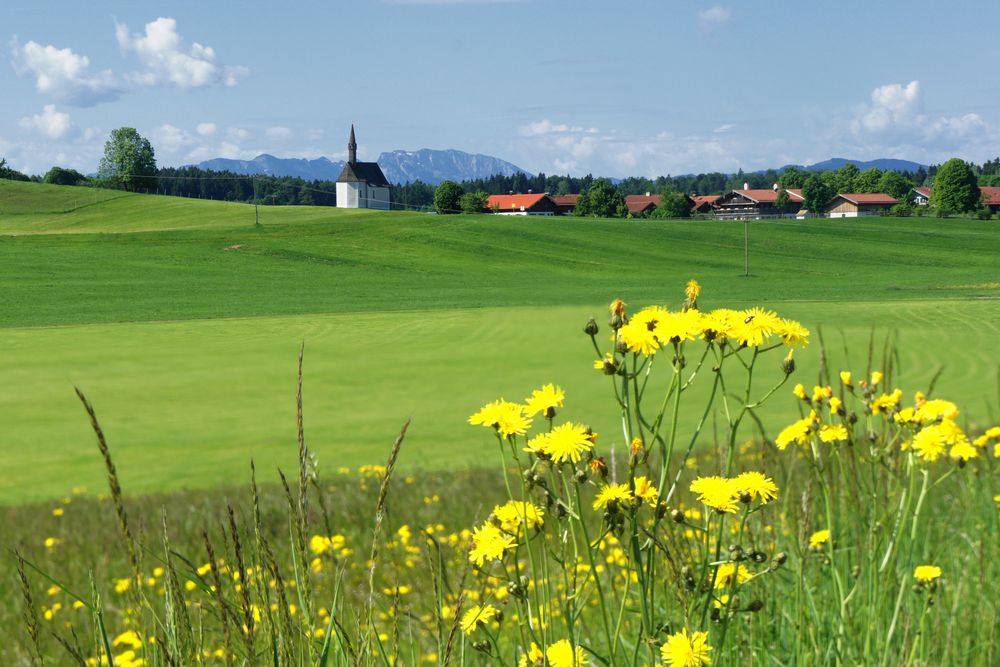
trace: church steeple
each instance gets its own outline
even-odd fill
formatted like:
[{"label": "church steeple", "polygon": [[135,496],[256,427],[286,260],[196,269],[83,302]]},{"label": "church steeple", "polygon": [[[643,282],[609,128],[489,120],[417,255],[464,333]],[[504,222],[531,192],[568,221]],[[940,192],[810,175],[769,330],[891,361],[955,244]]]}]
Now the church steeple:
[{"label": "church steeple", "polygon": [[357,147],[355,135],[354,127],[352,123],[348,146],[348,164],[354,164],[357,162]]}]

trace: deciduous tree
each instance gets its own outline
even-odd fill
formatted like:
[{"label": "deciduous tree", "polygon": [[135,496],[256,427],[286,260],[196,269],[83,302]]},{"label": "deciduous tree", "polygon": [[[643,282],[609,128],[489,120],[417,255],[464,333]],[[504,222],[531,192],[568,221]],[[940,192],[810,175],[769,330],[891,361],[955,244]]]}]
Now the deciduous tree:
[{"label": "deciduous tree", "polygon": [[651,213],[651,217],[658,218],[685,218],[690,217],[692,208],[691,200],[683,193],[668,190],[661,193],[662,201]]},{"label": "deciduous tree", "polygon": [[460,212],[460,199],[464,193],[462,187],[453,181],[445,181],[440,183],[435,191],[434,198],[434,204],[436,209],[439,214],[451,214]]},{"label": "deciduous tree", "polygon": [[128,190],[136,191],[156,187],[156,164],[154,150],[149,141],[137,132],[134,128],[122,127],[112,131],[110,139],[106,142],[98,173],[100,178],[115,183]]},{"label": "deciduous tree", "polygon": [[976,177],[969,165],[959,158],[952,158],[940,166],[935,175],[930,205],[939,211],[958,212],[967,212],[979,208],[981,195]]},{"label": "deciduous tree", "polygon": [[836,193],[835,189],[829,185],[823,177],[816,174],[811,174],[802,187],[803,203],[803,207],[812,213],[817,214],[821,214],[825,211],[828,204]]}]

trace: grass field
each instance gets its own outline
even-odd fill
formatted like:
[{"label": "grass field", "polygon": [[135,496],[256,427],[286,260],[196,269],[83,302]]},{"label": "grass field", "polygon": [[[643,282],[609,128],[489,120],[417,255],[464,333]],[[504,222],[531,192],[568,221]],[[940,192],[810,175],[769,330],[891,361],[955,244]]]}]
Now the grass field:
[{"label": "grass field", "polygon": [[[290,465],[294,455],[294,360],[300,341],[306,344],[306,426],[310,443],[326,467],[379,461],[401,421],[412,414],[414,423],[402,466],[440,468],[481,463],[481,449],[469,443],[465,417],[497,392],[518,400],[543,382],[558,382],[572,395],[576,416],[611,434],[616,422],[603,403],[609,389],[589,365],[589,342],[579,331],[590,315],[605,323],[607,301],[620,296],[633,306],[680,303],[682,284],[694,276],[704,285],[703,307],[764,305],[822,330],[834,364],[846,349],[865,350],[873,329],[878,340],[897,330],[902,353],[900,382],[908,393],[923,386],[944,365],[937,391],[966,405],[970,419],[985,423],[996,403],[996,346],[1000,325],[996,263],[1000,242],[994,223],[965,220],[887,219],[754,223],[750,229],[752,277],[743,278],[743,225],[706,222],[613,221],[390,214],[293,207],[262,207],[262,226],[254,227],[252,206],[0,181],[0,414],[5,414],[0,459],[8,473],[0,483],[0,503],[54,498],[77,486],[100,489],[102,473],[88,428],[71,388],[86,389],[106,426],[131,492],[212,485],[243,469],[251,456],[262,466]],[[817,344],[799,354],[801,382],[812,384],[820,355]],[[775,427],[792,413],[788,405],[774,414]],[[860,371],[864,358],[849,360]]]}]

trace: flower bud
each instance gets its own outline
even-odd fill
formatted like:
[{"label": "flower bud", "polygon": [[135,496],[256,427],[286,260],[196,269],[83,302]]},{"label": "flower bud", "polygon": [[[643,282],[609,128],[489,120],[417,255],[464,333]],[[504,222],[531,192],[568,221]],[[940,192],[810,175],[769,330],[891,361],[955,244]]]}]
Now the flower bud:
[{"label": "flower bud", "polygon": [[746,491],[739,491],[739,501],[744,504],[748,504],[752,501],[752,497],[750,493]]},{"label": "flower bud", "polygon": [[747,606],[746,611],[753,613],[759,612],[764,606],[764,601],[757,599],[759,600],[754,600]]},{"label": "flower bud", "polygon": [[472,647],[476,650],[485,653],[490,653],[490,642],[486,640],[480,640],[472,643]]},{"label": "flower bud", "polygon": [[657,519],[662,519],[666,515],[667,511],[667,506],[665,502],[661,501],[657,503],[655,510],[655,515]]},{"label": "flower bud", "polygon": [[730,560],[737,562],[745,560],[746,556],[741,546],[739,545],[731,545],[729,550]]},{"label": "flower bud", "polygon": [[584,332],[589,336],[594,337],[599,332],[599,328],[594,318],[590,318],[586,324],[584,328]]},{"label": "flower bud", "polygon": [[786,376],[790,375],[794,372],[796,368],[796,364],[791,351],[790,351],[787,357],[784,358],[781,365],[782,369]]},{"label": "flower bud", "polygon": [[674,522],[679,524],[683,523],[685,518],[683,513],[680,509],[675,509],[671,511],[671,517]]},{"label": "flower bud", "polygon": [[764,563],[767,559],[767,555],[764,551],[754,550],[749,553],[749,557],[753,562],[758,563]]},{"label": "flower bud", "polygon": [[778,552],[772,559],[770,567],[773,571],[784,565],[788,558],[787,552]]},{"label": "flower bud", "polygon": [[581,484],[587,481],[587,473],[581,469],[577,469],[574,474],[574,478],[577,483]]}]

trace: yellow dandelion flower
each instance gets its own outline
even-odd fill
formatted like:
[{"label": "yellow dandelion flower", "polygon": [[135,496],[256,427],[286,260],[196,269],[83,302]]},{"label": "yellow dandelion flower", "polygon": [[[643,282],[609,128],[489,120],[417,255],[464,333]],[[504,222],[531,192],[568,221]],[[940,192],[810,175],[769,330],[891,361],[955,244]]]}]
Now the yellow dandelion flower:
[{"label": "yellow dandelion flower", "polygon": [[502,530],[516,535],[523,522],[529,530],[542,525],[544,521],[544,510],[540,507],[529,502],[519,501],[509,501],[504,505],[494,507],[493,515],[500,521]]},{"label": "yellow dandelion flower", "polygon": [[849,371],[840,371],[839,376],[842,384],[849,387],[852,386],[852,373]]},{"label": "yellow dandelion flower", "polygon": [[479,626],[484,626],[497,617],[498,610],[491,605],[487,605],[482,606],[476,605],[470,608],[463,616],[460,622],[462,631],[467,635],[471,635]]},{"label": "yellow dandelion flower", "polygon": [[827,443],[848,441],[848,433],[846,427],[841,424],[824,424],[820,427],[819,436],[822,441]]},{"label": "yellow dandelion flower", "polygon": [[698,667],[711,664],[712,660],[709,654],[713,649],[708,642],[708,636],[707,632],[697,631],[688,635],[686,628],[679,632],[670,635],[661,647],[661,656],[665,664],[669,667]]},{"label": "yellow dandelion flower", "polygon": [[469,417],[468,422],[473,425],[481,425],[488,428],[493,428],[503,437],[508,437],[514,435],[524,435],[532,423],[531,419],[524,414],[524,407],[516,403],[508,402],[501,398],[497,401],[491,402]]},{"label": "yellow dandelion flower", "polygon": [[536,414],[541,413],[547,418],[551,418],[555,413],[555,408],[564,406],[565,394],[563,389],[550,383],[544,385],[539,389],[533,391],[532,395],[525,400],[525,405],[524,412],[527,417],[532,417]]},{"label": "yellow dandelion flower", "polygon": [[949,457],[955,460],[966,461],[979,456],[979,452],[966,438],[953,444],[949,450]]},{"label": "yellow dandelion flower", "polygon": [[767,343],[771,336],[776,333],[780,325],[780,318],[773,312],[758,308],[741,311],[742,321],[735,322],[734,338],[742,345],[749,347],[758,347]]},{"label": "yellow dandelion flower", "polygon": [[631,503],[634,498],[628,483],[613,485],[604,485],[593,502],[593,509],[612,509],[622,507]]},{"label": "yellow dandelion flower", "polygon": [[738,508],[738,494],[739,490],[735,485],[733,480],[717,476],[696,478],[691,484],[690,490],[698,495],[699,502],[722,512],[736,512]]},{"label": "yellow dandelion flower", "polygon": [[701,287],[697,281],[692,278],[687,284],[685,288],[685,296],[687,300],[692,302],[696,301],[701,291]]},{"label": "yellow dandelion flower", "polygon": [[519,660],[518,667],[539,667],[544,663],[545,655],[536,643],[532,642],[530,649],[524,652]]},{"label": "yellow dandelion flower", "polygon": [[648,479],[644,476],[637,476],[634,480],[634,495],[636,498],[646,502],[649,506],[655,506],[658,500],[658,491],[655,485]]},{"label": "yellow dandelion flower", "polygon": [[930,583],[941,577],[942,571],[940,567],[932,565],[922,565],[916,567],[914,571],[914,578],[918,581],[924,583]]},{"label": "yellow dandelion flower", "polygon": [[681,342],[694,339],[701,335],[704,327],[702,314],[696,310],[689,310],[678,313],[665,312],[656,324],[655,331],[658,340],[662,342]]},{"label": "yellow dandelion flower", "polygon": [[120,634],[113,639],[112,644],[115,647],[125,645],[137,649],[142,647],[143,643],[139,635],[133,630],[129,630]]},{"label": "yellow dandelion flower", "polygon": [[733,581],[734,575],[738,585],[743,583],[752,577],[751,573],[747,567],[741,564],[737,566],[735,563],[724,563],[718,567],[715,577],[715,583],[714,588],[717,589],[729,588]]},{"label": "yellow dandelion flower", "polygon": [[807,396],[806,395],[804,386],[800,382],[793,387],[792,394],[801,400],[806,400]]},{"label": "yellow dandelion flower", "polygon": [[640,353],[648,357],[654,355],[659,348],[660,344],[654,331],[647,322],[642,321],[637,316],[618,331],[619,340],[631,352]]},{"label": "yellow dandelion flower", "polygon": [[789,347],[797,346],[805,348],[809,343],[808,338],[810,334],[809,330],[797,321],[784,319],[778,319],[775,329],[775,333],[781,337],[785,345]]},{"label": "yellow dandelion flower", "polygon": [[583,454],[593,448],[594,444],[593,436],[588,431],[585,426],[569,422],[554,428],[549,434],[544,446],[544,450],[555,463],[562,463],[568,460],[575,464],[581,460]]},{"label": "yellow dandelion flower", "polygon": [[941,419],[955,419],[959,414],[958,407],[952,402],[940,399],[924,400],[915,411],[915,419],[921,423],[925,423]]},{"label": "yellow dandelion flower", "polygon": [[785,450],[789,444],[794,443],[802,445],[808,444],[811,431],[815,420],[811,416],[799,420],[788,426],[781,431],[775,440],[775,443],[779,450]]},{"label": "yellow dandelion flower", "polygon": [[834,396],[829,399],[829,405],[831,413],[836,414],[842,414],[843,410],[843,404],[840,398]]},{"label": "yellow dandelion flower", "polygon": [[52,515],[56,517],[60,517],[64,515],[65,511],[63,507],[57,507],[52,510]]},{"label": "yellow dandelion flower", "polygon": [[919,457],[926,462],[933,462],[946,452],[946,442],[944,432],[940,424],[935,424],[924,428],[915,435],[910,445]]},{"label": "yellow dandelion flower", "polygon": [[832,388],[828,386],[824,387],[818,385],[813,387],[812,400],[814,403],[818,403],[833,396]]},{"label": "yellow dandelion flower", "polygon": [[[897,388],[890,394],[883,394],[873,401],[871,407],[872,414],[878,414],[882,412],[887,412],[897,408],[902,397],[902,391]],[[873,372],[873,377],[876,375]]]},{"label": "yellow dandelion flower", "polygon": [[502,559],[506,551],[514,547],[515,539],[511,536],[502,532],[499,528],[488,522],[475,530],[472,536],[473,545],[469,555],[469,560],[478,566],[482,567],[486,560],[498,560]]},{"label": "yellow dandelion flower", "polygon": [[564,639],[549,645],[546,651],[547,660],[550,667],[582,667],[587,664],[586,655],[582,647],[578,646],[574,647],[569,640]]},{"label": "yellow dandelion flower", "polygon": [[819,550],[830,541],[831,533],[829,529],[824,529],[814,532],[809,539],[809,545],[810,549]]},{"label": "yellow dandelion flower", "polygon": [[748,493],[753,498],[760,499],[761,503],[766,503],[777,498],[778,488],[772,479],[759,472],[751,471],[742,473],[736,477],[733,481],[738,491]]},{"label": "yellow dandelion flower", "polygon": [[872,386],[878,385],[882,380],[884,376],[883,372],[877,371],[873,371],[870,378],[870,382]]},{"label": "yellow dandelion flower", "polygon": [[544,432],[536,435],[527,441],[526,445],[523,449],[523,451],[535,454],[536,456],[545,453],[549,435],[550,434]]}]

